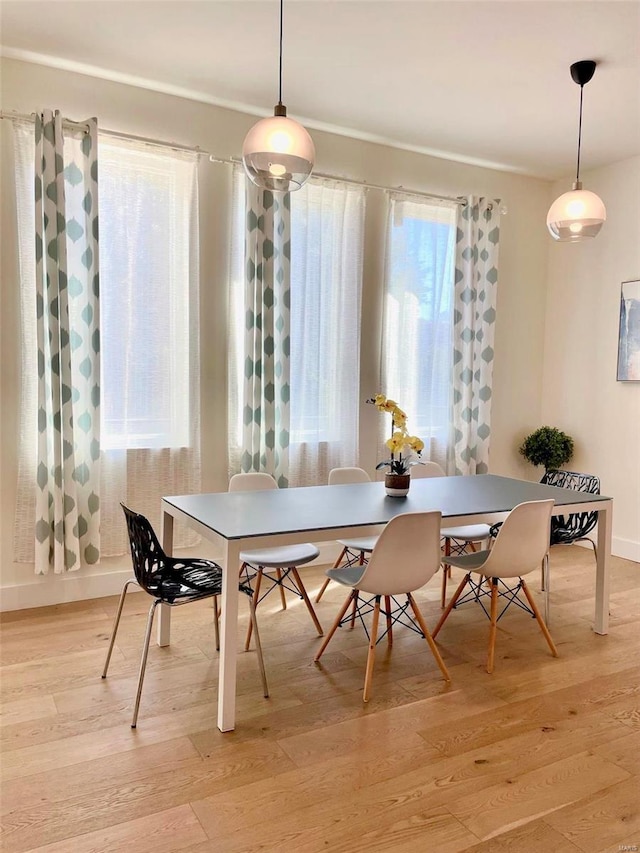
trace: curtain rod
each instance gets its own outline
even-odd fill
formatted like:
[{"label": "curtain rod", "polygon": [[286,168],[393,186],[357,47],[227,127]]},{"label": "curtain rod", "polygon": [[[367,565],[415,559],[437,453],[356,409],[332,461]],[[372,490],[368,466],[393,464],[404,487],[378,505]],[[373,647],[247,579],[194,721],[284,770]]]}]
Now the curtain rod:
[{"label": "curtain rod", "polygon": [[[122,132],[99,128],[100,133],[117,138],[140,142],[153,146],[165,148],[169,148],[173,150],[189,152],[210,156],[209,153],[197,147],[187,146],[180,144]],[[19,120],[33,122],[35,121],[35,114],[24,114],[8,111],[0,111],[0,119],[4,119]],[[66,118],[62,120],[63,127],[84,132],[88,132],[88,125],[83,122],[75,122]]]},{"label": "curtain rod", "polygon": [[[315,172],[311,176],[338,181],[346,184],[378,190],[385,192],[398,192],[412,196],[421,197],[458,204],[463,206],[467,204],[467,200],[463,197],[453,197],[440,195],[419,190],[410,189],[400,186],[395,187],[387,186],[325,173]],[[105,129],[98,129],[101,133],[117,138],[140,142],[155,146],[169,148],[174,150],[191,152],[209,157],[209,162],[233,165],[239,165],[241,160],[234,158],[220,158],[198,147],[192,147],[156,139]],[[35,121],[35,114],[25,114],[9,111],[0,111],[0,119],[10,119],[28,121]],[[63,119],[63,126],[87,132],[89,127],[84,123]]]},{"label": "curtain rod", "polygon": [[[329,180],[334,180],[343,183],[386,192],[398,192],[409,195],[429,198],[442,201],[446,201],[465,206],[468,201],[462,197],[453,197],[430,193],[424,191],[408,189],[402,186],[393,187],[384,185],[375,184],[365,181],[314,171],[311,175],[312,178],[317,177]],[[236,158],[219,158],[210,154],[209,159],[211,162],[224,164],[239,165],[242,161]]]}]

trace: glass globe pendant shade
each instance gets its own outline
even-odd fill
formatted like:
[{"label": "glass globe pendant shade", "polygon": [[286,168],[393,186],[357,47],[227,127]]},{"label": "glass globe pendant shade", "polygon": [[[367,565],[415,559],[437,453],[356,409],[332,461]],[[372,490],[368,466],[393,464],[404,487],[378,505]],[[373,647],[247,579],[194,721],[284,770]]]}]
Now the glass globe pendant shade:
[{"label": "glass globe pendant shade", "polygon": [[595,193],[582,189],[581,182],[574,182],[574,187],[572,191],[564,193],[555,200],[549,210],[547,217],[547,226],[553,238],[558,241],[569,242],[578,242],[597,235],[606,219],[606,211],[604,203]]},{"label": "glass globe pendant shade", "polygon": [[276,106],[274,116],[260,120],[250,129],[244,141],[242,158],[245,170],[252,182],[261,188],[279,192],[290,192],[301,188],[311,174],[315,159],[315,148],[311,137],[304,127],[286,115],[286,108],[280,104]]}]

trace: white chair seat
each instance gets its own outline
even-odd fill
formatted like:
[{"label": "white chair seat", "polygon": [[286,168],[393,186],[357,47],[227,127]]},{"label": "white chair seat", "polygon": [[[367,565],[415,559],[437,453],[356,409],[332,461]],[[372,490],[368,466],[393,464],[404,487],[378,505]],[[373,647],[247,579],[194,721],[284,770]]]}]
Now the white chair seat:
[{"label": "white chair seat", "polygon": [[338,540],[338,542],[342,547],[346,547],[351,551],[356,551],[368,553],[372,552],[378,539],[378,536],[374,536],[370,537],[365,537],[354,539],[342,540]]},{"label": "white chair seat", "polygon": [[488,550],[485,550],[461,555],[447,557],[447,563],[462,569],[468,572],[477,572],[482,573],[482,568],[490,553]]},{"label": "white chair seat", "polygon": [[240,559],[242,563],[247,563],[253,566],[261,566],[267,568],[288,568],[300,566],[313,560],[319,556],[319,549],[312,544],[304,543],[305,544],[259,549],[240,552]]},{"label": "white chair seat", "polygon": [[486,524],[477,524],[455,527],[449,527],[441,529],[441,536],[454,539],[475,542],[490,538],[490,526]]},{"label": "white chair seat", "polygon": [[330,578],[344,585],[352,587],[356,587],[366,568],[366,566],[354,566],[356,567],[335,568],[326,570],[326,575]]}]

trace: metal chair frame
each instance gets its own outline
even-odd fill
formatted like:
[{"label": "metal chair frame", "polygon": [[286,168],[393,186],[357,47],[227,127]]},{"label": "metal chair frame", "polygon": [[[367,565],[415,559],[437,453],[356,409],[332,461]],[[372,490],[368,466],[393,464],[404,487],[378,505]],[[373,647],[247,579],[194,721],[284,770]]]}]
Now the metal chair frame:
[{"label": "metal chair frame", "polygon": [[[343,627],[348,624],[353,629],[355,619],[358,619],[368,640],[372,639],[365,618],[374,612],[376,599],[380,605],[379,609],[380,615],[386,618],[387,627],[379,635],[376,641],[377,646],[386,636],[390,646],[393,640],[393,626],[399,624],[412,630],[422,638],[427,639],[419,624],[408,610],[412,605],[408,594],[404,603],[398,600],[397,596],[373,596],[363,599],[360,590],[354,589],[350,595],[354,605],[352,613],[342,618],[336,627]],[[385,601],[385,608],[380,603],[383,597]],[[396,606],[391,609],[390,602]]]},{"label": "metal chair frame", "polygon": [[[498,585],[498,600],[504,598],[508,600],[497,616],[496,621],[498,623],[506,611],[513,603],[536,619],[534,611],[517,596],[522,589],[522,578],[514,587],[510,587],[500,578],[492,578],[493,583]],[[491,588],[486,588],[486,578],[478,583],[469,573],[467,583],[470,588],[469,591],[459,597],[453,607],[455,609],[471,601],[479,604],[487,617],[491,618],[490,612],[485,605],[482,598],[491,598]]]},{"label": "metal chair frame", "polygon": [[[164,604],[173,607],[208,598],[214,598],[214,623],[216,650],[219,650],[219,629],[217,597],[222,591],[222,568],[211,560],[168,557],[163,550],[148,519],[121,504],[126,518],[135,577],[128,579],[122,589],[115,617],[102,675],[103,680],[107,675],[127,591],[131,584],[135,584],[154,599],[149,609],[139,671],[137,690],[131,727],[136,728],[147,662],[151,634],[157,605]],[[268,687],[251,588],[242,582],[238,587],[249,599],[251,623],[256,636],[256,649],[265,699],[269,696]]]}]

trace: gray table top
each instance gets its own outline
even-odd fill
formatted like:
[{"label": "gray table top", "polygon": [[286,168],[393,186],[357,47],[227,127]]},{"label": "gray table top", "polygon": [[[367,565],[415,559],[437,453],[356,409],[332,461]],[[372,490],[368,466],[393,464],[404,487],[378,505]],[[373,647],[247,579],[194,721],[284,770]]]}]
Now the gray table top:
[{"label": "gray table top", "polygon": [[225,538],[231,540],[270,535],[355,527],[384,525],[396,515],[407,512],[439,510],[444,518],[506,512],[521,502],[553,498],[557,506],[608,501],[608,497],[563,489],[532,482],[492,475],[419,478],[412,481],[409,495],[405,498],[386,497],[383,482],[333,486],[317,486],[261,491],[201,494],[164,497],[164,501]]}]

